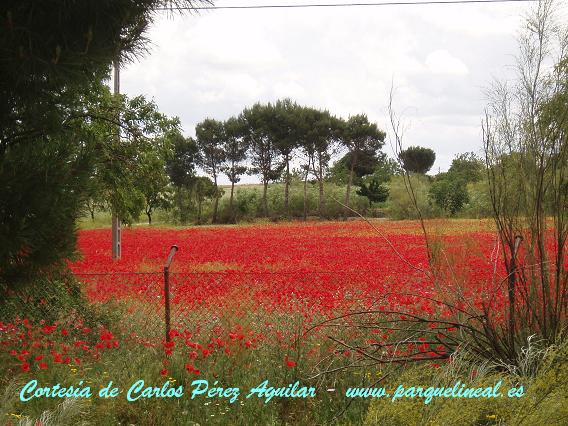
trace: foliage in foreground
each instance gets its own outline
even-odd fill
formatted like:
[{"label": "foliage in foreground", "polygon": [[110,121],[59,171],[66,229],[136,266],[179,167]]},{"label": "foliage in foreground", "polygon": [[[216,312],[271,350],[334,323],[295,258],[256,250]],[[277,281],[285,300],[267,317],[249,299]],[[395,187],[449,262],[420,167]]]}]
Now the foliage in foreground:
[{"label": "foliage in foreground", "polygon": [[[88,424],[105,425],[128,424],[146,425],[229,424],[249,425],[304,424],[327,424],[345,402],[341,395],[328,395],[323,389],[338,381],[343,385],[356,385],[364,371],[352,371],[345,374],[313,379],[308,378],[311,361],[305,359],[302,347],[291,348],[290,343],[297,333],[301,319],[296,315],[270,315],[277,328],[290,331],[271,344],[259,344],[256,331],[265,320],[265,312],[250,314],[250,328],[239,327],[242,318],[228,313],[215,320],[211,314],[207,316],[206,326],[193,332],[172,333],[172,342],[146,341],[143,337],[149,325],[145,316],[128,316],[128,322],[114,320],[111,332],[100,324],[88,327],[78,318],[64,318],[52,325],[25,319],[1,325],[1,333],[11,348],[24,330],[34,343],[24,349],[0,352],[0,360],[4,373],[0,379],[0,417],[9,424],[35,424],[36,419],[48,424]],[[43,386],[77,386],[81,380],[84,386],[90,386],[94,395],[111,380],[124,391],[116,398],[104,399],[97,396],[73,401],[56,398],[36,398],[24,403],[19,401],[19,393],[25,383],[34,378]],[[317,397],[313,399],[296,399],[276,398],[268,402],[263,398],[246,398],[249,390],[266,380],[273,386],[285,386],[298,380],[304,385],[318,387]],[[181,399],[154,398],[128,402],[125,391],[140,378],[149,386],[184,386],[184,395]],[[193,380],[208,380],[211,386],[240,387],[240,397],[232,403],[226,398],[191,397]],[[359,425],[366,413],[366,402],[347,413],[343,421]],[[329,347],[312,342],[317,352],[312,360],[327,356]],[[123,314],[128,307],[128,302],[110,307],[109,315],[118,308]],[[196,324],[204,320],[199,312],[195,312],[188,324]]]},{"label": "foliage in foreground", "polygon": [[[438,369],[429,369],[419,365],[406,368],[400,375],[394,376],[384,385],[404,384],[408,386],[452,386],[458,381],[466,383],[468,387],[491,387],[502,380],[501,391],[505,394],[508,388],[524,386],[524,395],[518,398],[510,398],[506,396],[499,398],[433,398],[427,405],[422,398],[401,398],[393,402],[389,399],[380,399],[372,402],[364,425],[407,426],[459,424],[464,426],[485,425],[509,425],[513,426],[532,425],[565,425],[568,420],[568,344],[562,346],[540,349],[541,360],[529,360],[532,355],[528,352],[524,353],[528,362],[536,362],[537,369],[534,375],[508,370],[501,365],[480,364],[474,360],[456,359]],[[539,351],[531,346],[529,341],[528,351]]]}]

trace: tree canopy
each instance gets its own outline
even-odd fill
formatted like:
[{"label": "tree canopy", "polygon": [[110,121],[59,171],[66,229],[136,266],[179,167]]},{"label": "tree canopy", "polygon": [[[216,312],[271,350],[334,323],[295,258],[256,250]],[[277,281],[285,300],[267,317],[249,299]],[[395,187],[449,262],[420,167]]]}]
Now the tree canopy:
[{"label": "tree canopy", "polygon": [[[10,282],[19,281],[45,269],[64,265],[64,259],[74,256],[76,220],[80,215],[86,200],[98,186],[93,181],[114,169],[130,146],[118,147],[106,142],[115,138],[120,115],[122,136],[138,144],[153,130],[145,127],[144,103],[112,96],[106,86],[113,60],[129,61],[144,53],[147,45],[146,33],[158,7],[165,6],[162,0],[87,0],[79,2],[56,1],[8,0],[1,4],[0,49],[0,143],[0,277]],[[115,172],[108,174],[114,180],[111,204],[123,207],[129,195],[120,190],[128,181],[127,176]],[[180,3],[190,7],[204,2],[188,0]],[[125,156],[132,160],[132,151]]]},{"label": "tree canopy", "polygon": [[416,146],[412,146],[399,153],[399,158],[401,159],[403,167],[406,171],[421,174],[425,174],[430,170],[434,163],[436,158],[435,153],[432,149]]},{"label": "tree canopy", "polygon": [[351,188],[355,174],[355,168],[359,166],[364,158],[368,160],[369,156],[378,155],[378,151],[382,148],[386,134],[377,128],[379,127],[374,123],[369,122],[367,116],[362,114],[352,116],[344,123],[340,132],[340,139],[342,144],[347,148],[349,156],[348,159],[349,176],[345,199],[346,210],[344,215],[347,215],[348,208],[350,207],[350,194]]}]

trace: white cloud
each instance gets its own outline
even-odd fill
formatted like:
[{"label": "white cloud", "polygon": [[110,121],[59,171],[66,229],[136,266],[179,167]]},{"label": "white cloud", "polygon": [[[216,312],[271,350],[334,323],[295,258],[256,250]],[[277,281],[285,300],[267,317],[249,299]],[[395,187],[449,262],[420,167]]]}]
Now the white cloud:
[{"label": "white cloud", "polygon": [[464,75],[468,74],[469,71],[466,65],[460,60],[445,50],[437,50],[432,52],[426,57],[425,64],[429,71],[434,74],[441,74]]},{"label": "white cloud", "polygon": [[[150,33],[153,46],[150,55],[127,67],[122,74],[122,87],[126,94],[153,96],[163,113],[180,116],[186,134],[193,135],[195,124],[206,117],[225,119],[257,101],[265,102],[285,97],[293,98],[300,103],[328,109],[332,113],[343,116],[364,112],[387,131],[386,108],[392,80],[397,88],[395,102],[396,109],[411,125],[405,144],[429,146],[439,154],[434,169],[446,169],[456,153],[480,149],[479,124],[484,105],[483,90],[495,75],[508,75],[504,65],[511,65],[517,48],[515,39],[526,4],[508,3],[504,4],[310,9],[277,10],[215,11],[172,18],[159,17]],[[238,0],[217,0],[216,5],[233,4]],[[252,4],[253,0],[239,0],[239,4]]]}]

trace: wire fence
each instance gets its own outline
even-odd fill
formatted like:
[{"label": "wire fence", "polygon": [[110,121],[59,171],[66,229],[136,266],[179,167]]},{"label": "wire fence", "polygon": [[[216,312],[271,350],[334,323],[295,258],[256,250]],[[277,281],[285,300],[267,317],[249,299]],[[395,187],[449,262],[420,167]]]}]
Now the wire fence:
[{"label": "wire fence", "polygon": [[266,327],[266,317],[274,321],[281,317],[286,320],[295,315],[303,316],[305,320],[340,314],[364,305],[368,307],[367,299],[369,295],[380,293],[385,287],[384,275],[375,270],[329,271],[303,270],[222,270],[171,272],[167,268],[160,272],[127,272],[76,274],[90,303],[118,303],[121,307],[121,319],[133,338],[144,340],[170,339],[170,330],[196,333],[216,326],[261,329]]},{"label": "wire fence", "polygon": [[[114,272],[74,273],[76,281],[64,282],[70,278],[65,274],[61,278],[45,277],[45,283],[37,283],[32,287],[2,292],[0,322],[26,318],[39,324],[74,324],[72,328],[80,327],[86,315],[99,315],[91,324],[106,322],[123,336],[140,343],[154,344],[170,340],[172,332],[206,336],[215,335],[214,329],[264,331],[276,323],[281,329],[283,324],[292,324],[297,317],[307,327],[316,320],[341,314],[363,306],[368,308],[373,295],[384,293],[390,282],[379,269],[337,270],[314,270],[266,269],[246,270],[234,269],[194,270],[183,272],[170,272],[170,265],[176,250],[174,246],[162,270],[139,272]],[[295,265],[283,265],[291,269]]]},{"label": "wire fence", "polygon": [[167,341],[170,336],[169,330],[200,330],[218,325],[228,326],[227,322],[232,321],[242,327],[261,326],[262,318],[299,314],[306,316],[336,314],[360,305],[367,295],[376,291],[382,281],[368,271],[251,271],[226,270],[176,273],[162,272],[132,273],[76,274],[89,303],[118,303],[121,307],[121,320],[130,328],[137,323],[137,338],[154,339],[161,337]]}]

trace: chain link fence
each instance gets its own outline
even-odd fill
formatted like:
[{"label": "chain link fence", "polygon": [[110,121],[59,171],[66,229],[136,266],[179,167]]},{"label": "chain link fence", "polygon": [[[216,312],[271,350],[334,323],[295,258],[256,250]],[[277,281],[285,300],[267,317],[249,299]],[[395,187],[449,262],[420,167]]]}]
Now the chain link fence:
[{"label": "chain link fence", "polygon": [[224,270],[175,273],[162,272],[136,273],[76,274],[90,303],[113,303],[119,307],[120,321],[124,329],[132,338],[153,341],[157,339],[168,340],[169,331],[199,333],[217,327],[261,330],[281,318],[288,319],[293,316],[302,316],[304,323],[341,314],[358,307],[369,307],[372,294],[385,283],[378,281],[371,271],[254,271]]},{"label": "chain link fence", "polygon": [[[244,270],[234,269],[181,272],[170,272],[170,265],[176,250],[173,249],[162,271],[137,272],[75,273],[78,284],[69,285],[64,275],[61,283],[51,277],[45,277],[45,285],[36,285],[13,292],[6,290],[2,303],[3,316],[0,320],[10,321],[27,317],[35,322],[69,324],[83,320],[85,313],[100,315],[93,323],[103,320],[128,339],[142,344],[155,345],[170,339],[171,332],[189,335],[215,335],[215,328],[243,333],[263,333],[276,324],[280,330],[299,326],[309,327],[313,323],[363,307],[368,309],[373,302],[373,297],[385,290],[389,280],[377,270],[324,271],[304,270]],[[67,318],[61,318],[63,312],[68,312]]]}]

